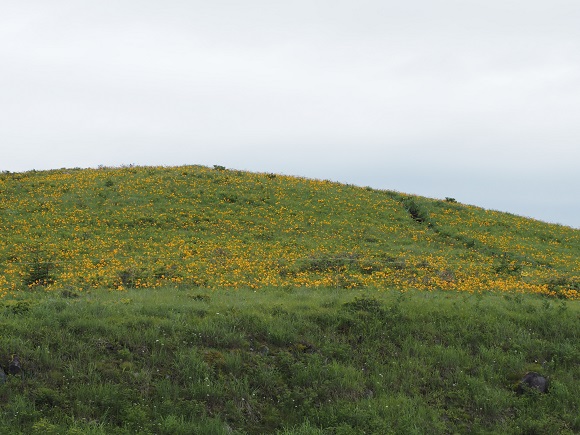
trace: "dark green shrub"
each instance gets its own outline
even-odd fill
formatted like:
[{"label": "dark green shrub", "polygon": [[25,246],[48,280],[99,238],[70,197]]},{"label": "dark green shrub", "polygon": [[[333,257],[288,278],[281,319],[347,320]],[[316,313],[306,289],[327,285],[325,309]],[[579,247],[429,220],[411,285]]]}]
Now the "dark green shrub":
[{"label": "dark green shrub", "polygon": [[177,265],[165,265],[167,266],[158,267],[154,272],[153,276],[158,279],[163,279],[161,278],[167,279],[182,278],[182,274],[180,273]]},{"label": "dark green shrub", "polygon": [[495,272],[499,274],[516,275],[521,272],[522,266],[518,261],[513,258],[507,253],[503,253],[496,262],[493,268]]},{"label": "dark green shrub", "polygon": [[382,305],[377,299],[370,297],[358,297],[353,300],[355,301],[345,303],[344,306],[347,311],[357,312],[382,313],[384,310]]},{"label": "dark green shrub", "polygon": [[358,264],[361,255],[354,253],[343,253],[335,256],[324,254],[316,255],[301,261],[299,265],[299,272],[321,272],[336,271],[342,268]]},{"label": "dark green shrub", "polygon": [[34,396],[34,400],[36,405],[42,407],[51,407],[60,406],[64,401],[63,395],[59,392],[53,389],[44,387],[40,387],[35,391]]},{"label": "dark green shrub", "polygon": [[208,302],[212,299],[211,298],[209,295],[205,294],[197,294],[189,296],[192,299],[196,301],[207,302]]},{"label": "dark green shrub", "polygon": [[79,293],[71,289],[70,289],[66,288],[68,289],[63,289],[61,292],[61,296],[64,298],[77,298],[80,296]]},{"label": "dark green shrub", "polygon": [[36,256],[31,263],[27,273],[24,279],[24,284],[29,287],[36,286],[45,286],[53,283],[54,279],[51,273],[51,269],[54,267],[54,263],[42,259]]},{"label": "dark green shrub", "polygon": [[420,206],[413,198],[407,198],[403,200],[403,204],[405,208],[409,214],[412,218],[414,220],[419,223],[425,223],[429,220],[429,215],[427,211]]},{"label": "dark green shrub", "polygon": [[131,288],[135,288],[140,280],[142,280],[141,272],[135,267],[130,267],[119,272],[118,277],[120,279],[122,287]]},{"label": "dark green shrub", "polygon": [[234,203],[238,202],[239,199],[237,195],[231,193],[227,193],[221,192],[223,193],[219,193],[219,196],[222,201],[228,203]]},{"label": "dark green shrub", "polygon": [[26,300],[13,300],[11,301],[6,301],[3,305],[7,308],[14,314],[18,315],[25,314],[29,312],[32,305],[30,301]]},{"label": "dark green shrub", "polygon": [[556,276],[558,277],[553,277],[548,280],[547,284],[550,290],[557,292],[563,290],[563,289],[580,290],[580,281],[572,277],[566,276]]},{"label": "dark green shrub", "polygon": [[369,275],[375,272],[381,271],[385,268],[384,267],[382,263],[376,260],[364,260],[359,263],[359,269],[362,274],[367,274]]}]

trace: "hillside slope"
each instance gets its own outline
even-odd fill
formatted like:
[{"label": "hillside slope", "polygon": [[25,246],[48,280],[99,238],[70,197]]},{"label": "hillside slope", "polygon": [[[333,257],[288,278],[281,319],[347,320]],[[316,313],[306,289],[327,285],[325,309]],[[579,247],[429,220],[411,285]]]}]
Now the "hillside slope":
[{"label": "hillside slope", "polygon": [[0,292],[4,294],[40,284],[50,290],[72,287],[76,289],[178,286],[183,285],[213,288],[262,288],[270,286],[446,289],[468,291],[509,290],[577,298],[580,294],[580,230],[459,204],[450,199],[444,201],[305,178],[229,170],[222,167],[185,166],[181,167],[133,167],[62,170],[0,174]]},{"label": "hillside slope", "polygon": [[[129,167],[0,174],[0,426],[0,433],[49,434],[260,434],[295,435],[496,433],[501,434],[580,433],[580,347],[580,306],[578,300],[580,231],[456,203],[303,178],[191,166],[172,168]],[[528,372],[535,372],[548,383],[548,390],[527,389],[521,382]]]}]

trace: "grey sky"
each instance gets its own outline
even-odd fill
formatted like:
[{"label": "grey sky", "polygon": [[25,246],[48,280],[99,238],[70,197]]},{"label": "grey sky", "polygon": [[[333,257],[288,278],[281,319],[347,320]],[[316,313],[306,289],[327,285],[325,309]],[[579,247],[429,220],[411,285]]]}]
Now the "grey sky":
[{"label": "grey sky", "polygon": [[576,0],[442,0],[390,1],[370,0],[226,1],[126,0],[104,1],[0,1],[0,171],[129,164],[148,165],[219,164],[234,168],[321,178],[442,198],[449,196],[465,202],[580,228],[580,200],[577,170],[580,157],[580,3]]}]

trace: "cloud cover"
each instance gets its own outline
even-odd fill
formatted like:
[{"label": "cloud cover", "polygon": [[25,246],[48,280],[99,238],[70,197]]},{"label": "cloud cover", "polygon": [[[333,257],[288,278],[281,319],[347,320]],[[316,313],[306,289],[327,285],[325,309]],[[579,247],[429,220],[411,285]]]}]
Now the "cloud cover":
[{"label": "cloud cover", "polygon": [[1,171],[128,164],[152,165],[219,164],[234,168],[315,177],[442,198],[448,195],[464,202],[580,227],[580,205],[575,170],[580,160],[580,7],[578,1],[458,0],[393,2],[377,0],[341,1],[166,1],[22,1],[3,6],[0,27],[1,88],[0,111]]}]

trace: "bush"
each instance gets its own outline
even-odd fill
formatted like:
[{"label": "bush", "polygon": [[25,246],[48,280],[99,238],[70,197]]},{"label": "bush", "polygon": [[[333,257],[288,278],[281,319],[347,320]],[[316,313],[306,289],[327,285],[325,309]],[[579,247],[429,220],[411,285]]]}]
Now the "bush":
[{"label": "bush", "polygon": [[24,284],[29,287],[36,286],[45,286],[53,283],[54,279],[51,274],[51,270],[54,266],[54,263],[44,260],[39,257],[35,257],[31,263],[27,273],[24,279]]},{"label": "bush", "polygon": [[130,267],[119,272],[118,277],[120,280],[123,287],[129,288],[133,288],[137,287],[138,283],[143,279],[139,270],[134,267]]},{"label": "bush", "polygon": [[547,283],[549,290],[556,293],[556,295],[563,297],[566,290],[573,290],[580,291],[580,280],[572,277],[566,276],[556,276],[558,277],[553,277],[548,280]]},{"label": "bush", "polygon": [[494,271],[499,274],[516,275],[521,272],[522,266],[519,262],[514,259],[507,253],[503,253],[499,258],[497,263],[493,267]]},{"label": "bush", "polygon": [[415,222],[423,223],[427,222],[429,218],[428,212],[421,207],[413,198],[407,198],[403,200],[403,204],[405,208],[409,214]]},{"label": "bush", "polygon": [[360,256],[355,253],[345,253],[334,256],[326,254],[322,254],[303,260],[299,267],[299,272],[322,272],[335,271],[348,266],[358,264]]}]

